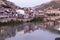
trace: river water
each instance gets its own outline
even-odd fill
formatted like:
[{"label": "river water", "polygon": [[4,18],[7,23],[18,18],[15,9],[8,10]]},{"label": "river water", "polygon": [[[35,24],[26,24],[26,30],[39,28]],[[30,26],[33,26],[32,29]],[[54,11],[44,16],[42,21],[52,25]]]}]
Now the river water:
[{"label": "river water", "polygon": [[36,22],[38,23],[26,23],[18,25],[6,26],[1,26],[0,29],[0,40],[55,40],[55,38],[60,37],[60,31],[55,29],[54,30],[55,26],[58,27],[58,25],[54,25],[52,24],[48,25],[47,23],[42,23]]}]

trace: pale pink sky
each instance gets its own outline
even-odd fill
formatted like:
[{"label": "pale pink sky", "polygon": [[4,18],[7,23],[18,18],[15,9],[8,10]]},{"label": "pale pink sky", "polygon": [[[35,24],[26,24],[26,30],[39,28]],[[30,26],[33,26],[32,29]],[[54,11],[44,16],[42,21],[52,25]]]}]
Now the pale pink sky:
[{"label": "pale pink sky", "polygon": [[52,0],[8,0],[12,2],[13,2],[17,5],[21,7],[30,7],[42,4],[43,3],[45,3],[50,1]]}]

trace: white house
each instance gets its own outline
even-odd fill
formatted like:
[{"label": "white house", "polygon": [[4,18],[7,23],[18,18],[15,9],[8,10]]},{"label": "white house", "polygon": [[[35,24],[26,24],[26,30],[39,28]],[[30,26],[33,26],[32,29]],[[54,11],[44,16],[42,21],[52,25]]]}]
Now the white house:
[{"label": "white house", "polygon": [[24,18],[28,18],[29,16],[30,15],[26,14],[24,10],[18,9],[20,10],[16,10],[17,13],[16,16],[21,15],[21,14],[24,15]]},{"label": "white house", "polygon": [[19,14],[23,14],[24,15],[25,14],[24,10],[22,10],[20,9],[15,11]]},{"label": "white house", "polygon": [[60,14],[60,10],[56,9],[51,9],[53,10],[47,10],[46,13],[50,14],[55,13],[56,14]]}]

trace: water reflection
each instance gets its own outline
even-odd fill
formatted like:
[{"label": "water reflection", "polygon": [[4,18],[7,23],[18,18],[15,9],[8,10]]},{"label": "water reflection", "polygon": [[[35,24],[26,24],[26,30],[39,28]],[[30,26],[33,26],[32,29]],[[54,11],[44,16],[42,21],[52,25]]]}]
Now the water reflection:
[{"label": "water reflection", "polygon": [[14,27],[2,26],[4,27],[0,27],[0,40],[3,40],[8,37],[15,36],[16,33],[15,32],[16,29]]},{"label": "water reflection", "polygon": [[[43,23],[25,23],[21,25],[17,25],[17,26],[15,25],[15,26],[2,26],[2,27],[0,27],[0,40],[5,40],[5,39],[8,40],[8,39],[5,38],[11,38],[11,37],[14,37],[19,34],[19,35],[22,35],[23,34],[23,35],[27,33],[33,33],[33,35],[36,33],[36,35],[38,35],[38,39],[40,34],[38,35],[38,32],[41,33],[42,32],[42,34],[41,35],[43,35],[43,33],[45,33],[44,35],[47,35],[48,33],[45,33],[46,31],[50,33],[52,33],[48,35],[56,34],[55,33],[60,35],[60,31],[57,30],[55,29],[56,26],[59,27],[60,26],[54,25],[53,21],[51,25],[50,22],[43,22]],[[35,32],[36,30],[38,30],[38,32]],[[42,32],[42,30],[44,31]],[[35,33],[33,33],[34,31]],[[9,39],[9,40],[11,40],[11,39]],[[49,40],[51,40],[50,38]],[[57,35],[56,36],[57,36]],[[37,37],[37,36],[36,36]],[[53,36],[54,37],[54,36]],[[19,38],[19,37],[18,37]],[[13,39],[14,40],[14,39]],[[19,40],[19,39],[18,39]],[[35,40],[35,39],[34,39]],[[36,39],[37,40],[37,39]]]}]

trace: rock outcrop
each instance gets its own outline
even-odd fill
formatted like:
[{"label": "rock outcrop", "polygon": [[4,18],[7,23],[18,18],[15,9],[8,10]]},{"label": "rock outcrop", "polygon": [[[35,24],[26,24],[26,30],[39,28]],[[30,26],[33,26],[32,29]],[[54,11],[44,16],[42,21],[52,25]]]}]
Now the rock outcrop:
[{"label": "rock outcrop", "polygon": [[47,8],[52,7],[54,9],[60,8],[60,0],[53,0],[53,1],[46,3],[44,3],[40,5],[33,7],[37,10],[43,10]]}]

